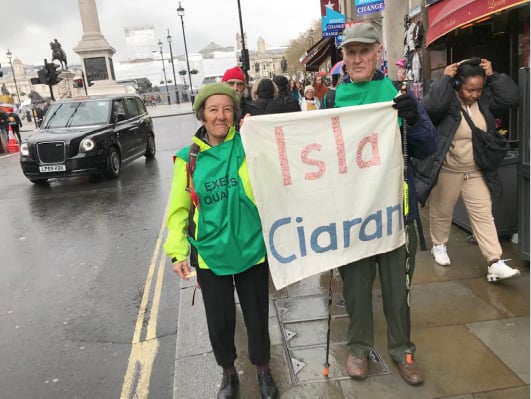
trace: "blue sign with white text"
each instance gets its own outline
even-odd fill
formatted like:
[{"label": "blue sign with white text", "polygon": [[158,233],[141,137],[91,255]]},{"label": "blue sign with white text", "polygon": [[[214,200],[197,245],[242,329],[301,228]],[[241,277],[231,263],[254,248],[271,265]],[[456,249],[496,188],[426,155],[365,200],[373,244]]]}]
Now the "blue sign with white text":
[{"label": "blue sign with white text", "polygon": [[355,0],[356,15],[361,15],[379,12],[383,11],[385,6],[384,4],[384,0]]},{"label": "blue sign with white text", "polygon": [[326,9],[326,15],[322,17],[322,37],[336,36],[344,30],[346,18],[343,14],[334,10],[328,7]]}]

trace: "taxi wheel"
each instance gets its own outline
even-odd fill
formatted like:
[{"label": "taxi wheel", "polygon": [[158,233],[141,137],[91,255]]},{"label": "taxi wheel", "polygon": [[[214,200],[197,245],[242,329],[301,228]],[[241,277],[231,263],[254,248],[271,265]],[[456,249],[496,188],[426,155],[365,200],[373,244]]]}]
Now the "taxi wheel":
[{"label": "taxi wheel", "polygon": [[106,166],[105,173],[106,177],[111,178],[118,178],[121,170],[121,160],[120,155],[115,147],[111,147],[109,150],[106,162]]},{"label": "taxi wheel", "polygon": [[156,147],[154,135],[150,133],[148,137],[147,144],[146,152],[145,153],[145,157],[148,159],[154,158],[156,153]]}]

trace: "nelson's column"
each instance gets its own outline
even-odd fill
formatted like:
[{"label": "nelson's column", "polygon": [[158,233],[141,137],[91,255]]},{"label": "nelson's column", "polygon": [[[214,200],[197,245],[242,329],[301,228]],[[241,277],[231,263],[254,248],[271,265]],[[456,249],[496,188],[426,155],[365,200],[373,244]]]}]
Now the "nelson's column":
[{"label": "nelson's column", "polygon": [[115,52],[115,48],[111,47],[101,32],[98,14],[95,0],[78,0],[79,9],[83,32],[82,39],[73,50],[80,56],[83,71],[85,75],[86,82],[93,82],[93,86],[89,89],[92,94],[98,94],[124,92],[126,88],[122,85],[117,85],[113,65],[112,57]]}]

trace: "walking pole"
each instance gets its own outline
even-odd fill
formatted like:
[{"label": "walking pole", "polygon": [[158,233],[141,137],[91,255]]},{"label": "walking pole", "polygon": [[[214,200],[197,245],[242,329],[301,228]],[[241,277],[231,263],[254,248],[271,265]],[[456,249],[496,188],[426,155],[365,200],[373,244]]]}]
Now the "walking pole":
[{"label": "walking pole", "polygon": [[326,356],[324,365],[323,376],[328,378],[330,365],[329,362],[330,343],[331,325],[331,308],[332,304],[333,284],[333,269],[331,269],[330,274],[328,296],[328,326],[327,330],[326,351]]},{"label": "walking pole", "polygon": [[[405,225],[405,220],[409,213],[409,193],[408,172],[407,130],[407,122],[405,118],[402,118],[401,134],[402,142],[402,149],[404,168],[404,182],[403,186],[404,194],[404,223],[406,246],[405,244],[406,254],[405,262],[406,270],[406,275],[407,307],[407,328],[408,344],[410,344],[410,301],[411,279],[409,244],[409,232]],[[407,93],[407,87],[405,82],[403,82],[400,89],[401,94]],[[406,353],[406,363],[412,363],[412,353]]]}]

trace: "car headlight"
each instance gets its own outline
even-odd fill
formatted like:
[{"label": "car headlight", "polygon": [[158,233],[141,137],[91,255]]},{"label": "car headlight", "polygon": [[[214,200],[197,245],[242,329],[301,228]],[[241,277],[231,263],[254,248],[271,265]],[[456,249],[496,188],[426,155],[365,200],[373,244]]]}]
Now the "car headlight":
[{"label": "car headlight", "polygon": [[95,142],[91,139],[83,139],[80,144],[80,151],[84,152],[88,152],[94,149],[95,147]]},{"label": "car headlight", "polygon": [[29,156],[29,148],[27,143],[22,143],[20,146],[20,151],[21,155],[25,156]]}]

